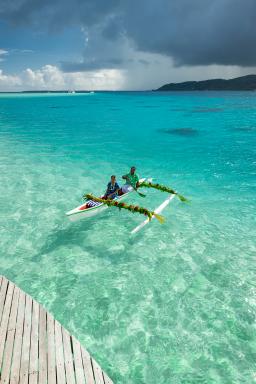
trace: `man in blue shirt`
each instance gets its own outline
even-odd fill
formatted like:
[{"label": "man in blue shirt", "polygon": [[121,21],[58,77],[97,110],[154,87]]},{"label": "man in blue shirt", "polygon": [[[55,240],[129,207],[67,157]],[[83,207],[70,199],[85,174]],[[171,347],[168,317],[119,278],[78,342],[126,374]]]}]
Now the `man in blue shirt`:
[{"label": "man in blue shirt", "polygon": [[116,181],[116,176],[114,175],[111,176],[111,181],[108,183],[106,192],[105,193],[104,198],[109,199],[113,199],[118,196],[118,191],[120,188],[117,182]]}]

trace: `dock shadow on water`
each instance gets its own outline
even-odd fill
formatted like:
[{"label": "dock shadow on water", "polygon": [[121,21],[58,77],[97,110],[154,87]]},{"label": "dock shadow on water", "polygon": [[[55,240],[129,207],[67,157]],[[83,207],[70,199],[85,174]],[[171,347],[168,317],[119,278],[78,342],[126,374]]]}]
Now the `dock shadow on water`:
[{"label": "dock shadow on water", "polygon": [[162,129],[158,130],[159,133],[163,133],[165,134],[181,136],[186,137],[193,137],[199,135],[199,131],[193,128],[175,128],[171,129]]}]

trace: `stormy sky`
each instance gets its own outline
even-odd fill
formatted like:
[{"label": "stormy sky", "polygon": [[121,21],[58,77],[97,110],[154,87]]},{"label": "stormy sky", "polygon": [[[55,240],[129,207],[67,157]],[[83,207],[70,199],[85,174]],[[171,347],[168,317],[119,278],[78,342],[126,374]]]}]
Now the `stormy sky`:
[{"label": "stormy sky", "polygon": [[150,89],[158,87],[165,83],[221,77],[228,78],[256,72],[256,0],[92,0],[0,0],[0,90],[46,89]]}]

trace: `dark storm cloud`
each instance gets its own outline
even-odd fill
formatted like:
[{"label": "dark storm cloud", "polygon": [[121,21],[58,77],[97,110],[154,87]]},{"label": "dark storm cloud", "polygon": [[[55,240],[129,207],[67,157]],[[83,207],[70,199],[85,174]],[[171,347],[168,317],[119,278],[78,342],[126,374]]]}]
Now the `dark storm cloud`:
[{"label": "dark storm cloud", "polygon": [[111,58],[106,60],[102,59],[98,60],[86,60],[79,62],[62,62],[60,63],[61,69],[65,72],[73,72],[92,71],[104,69],[121,69],[126,67],[130,65],[131,64],[140,64],[146,66],[150,64],[147,60],[139,59],[138,60],[134,59],[130,59],[124,60],[117,58]]},{"label": "dark storm cloud", "polygon": [[[105,41],[115,42],[120,49],[120,60],[122,60],[123,51],[120,36],[132,42],[134,48],[141,51],[161,54],[172,58],[177,66],[184,65],[204,65],[215,64],[249,66],[256,66],[256,24],[255,20],[256,12],[256,0],[136,0],[74,0],[59,0],[55,1],[45,0],[2,0],[0,4],[0,19],[9,21],[14,25],[34,25],[39,29],[47,26],[51,30],[80,25],[90,32],[96,25],[101,35],[101,42],[103,47]],[[100,49],[98,45],[94,51],[96,59]],[[85,61],[84,67],[86,70],[86,64],[93,66],[93,61]],[[107,62],[118,59],[118,57],[111,58],[111,51]],[[101,66],[98,62],[96,66]]]},{"label": "dark storm cloud", "polygon": [[91,26],[100,22],[114,11],[118,11],[119,4],[119,0],[42,0],[0,0],[0,19],[8,21],[15,25],[27,26],[28,23],[39,28],[49,27],[51,30],[54,29],[64,28],[70,25],[75,25],[79,23],[86,26]]},{"label": "dark storm cloud", "polygon": [[112,59],[104,60],[87,60],[80,62],[61,62],[61,67],[64,72],[72,72],[91,71],[103,69],[113,69],[122,67],[124,63],[123,60],[116,58],[117,59],[113,58]]},{"label": "dark storm cloud", "polygon": [[[174,1],[162,0],[147,0],[145,7],[142,3],[131,0],[126,3],[127,8],[125,13],[124,26],[129,32],[129,37],[136,42],[138,49],[172,56],[177,65],[187,65],[229,64],[251,66],[256,65],[256,24],[255,20],[256,12],[256,0],[198,0],[194,1],[188,0],[178,0]],[[133,17],[129,16],[136,7]]]}]

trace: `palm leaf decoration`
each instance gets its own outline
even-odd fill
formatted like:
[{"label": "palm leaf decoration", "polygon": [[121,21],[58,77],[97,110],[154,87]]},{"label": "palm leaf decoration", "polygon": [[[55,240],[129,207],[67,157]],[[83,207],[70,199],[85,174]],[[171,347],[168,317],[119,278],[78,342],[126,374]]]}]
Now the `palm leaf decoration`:
[{"label": "palm leaf decoration", "polygon": [[143,214],[148,217],[149,220],[151,220],[153,216],[162,224],[165,220],[163,216],[157,214],[153,211],[151,211],[146,208],[138,206],[131,205],[125,204],[127,203],[116,201],[118,200],[104,199],[95,196],[91,194],[86,194],[82,197],[86,200],[92,200],[97,202],[102,203],[108,206],[120,208],[118,209],[125,209],[131,211],[129,212]]},{"label": "palm leaf decoration", "polygon": [[184,202],[188,202],[188,200],[182,195],[178,193],[174,190],[170,188],[163,185],[157,184],[150,182],[142,182],[139,186],[139,187],[152,188],[159,190],[159,191],[166,192],[171,194],[175,194],[180,200],[180,201]]}]

